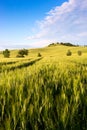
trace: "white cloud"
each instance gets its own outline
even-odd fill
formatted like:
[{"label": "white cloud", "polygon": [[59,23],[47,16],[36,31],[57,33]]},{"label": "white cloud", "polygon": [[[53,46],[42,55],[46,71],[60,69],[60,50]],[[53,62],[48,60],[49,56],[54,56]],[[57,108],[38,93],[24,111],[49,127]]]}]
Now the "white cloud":
[{"label": "white cloud", "polygon": [[41,21],[38,21],[37,23],[38,29],[37,27],[38,33],[33,36],[30,36],[26,38],[29,39],[37,39],[41,41],[42,39],[42,44],[44,44],[43,40],[44,41],[67,41],[75,43],[81,43],[86,42],[87,44],[87,0],[69,0],[68,2],[64,2],[61,6],[57,6],[53,9],[52,9],[48,12],[46,17]]},{"label": "white cloud", "polygon": [[[33,36],[30,36],[25,39],[27,40],[36,39],[40,39],[42,37],[46,35],[46,34],[45,30],[42,30],[42,31],[38,33]],[[47,30],[46,29],[46,31],[47,31]]]}]

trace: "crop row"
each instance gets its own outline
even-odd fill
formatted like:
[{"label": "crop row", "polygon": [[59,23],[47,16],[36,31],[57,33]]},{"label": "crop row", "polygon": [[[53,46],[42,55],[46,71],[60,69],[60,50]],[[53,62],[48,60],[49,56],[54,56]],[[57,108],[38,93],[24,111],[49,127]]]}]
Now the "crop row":
[{"label": "crop row", "polygon": [[39,59],[31,60],[30,59],[26,61],[25,59],[23,62],[23,60],[19,62],[18,61],[14,62],[12,62],[2,63],[0,67],[0,72],[4,72],[2,71],[6,72],[4,71],[9,71],[17,69],[19,69],[30,66],[31,65],[32,65],[41,59],[42,58],[37,58]]}]

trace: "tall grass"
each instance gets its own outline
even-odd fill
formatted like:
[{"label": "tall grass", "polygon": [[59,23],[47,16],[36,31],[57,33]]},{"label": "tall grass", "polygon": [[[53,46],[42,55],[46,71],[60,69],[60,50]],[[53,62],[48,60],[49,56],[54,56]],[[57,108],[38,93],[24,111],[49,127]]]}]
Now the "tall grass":
[{"label": "tall grass", "polygon": [[10,71],[8,72],[7,70],[1,73],[0,74],[0,130],[78,130],[86,130],[87,128],[87,67],[86,65],[84,66],[80,64],[73,63],[57,62],[47,62],[42,60],[42,62],[36,63],[29,67],[27,67],[20,69],[15,69],[14,71]]}]

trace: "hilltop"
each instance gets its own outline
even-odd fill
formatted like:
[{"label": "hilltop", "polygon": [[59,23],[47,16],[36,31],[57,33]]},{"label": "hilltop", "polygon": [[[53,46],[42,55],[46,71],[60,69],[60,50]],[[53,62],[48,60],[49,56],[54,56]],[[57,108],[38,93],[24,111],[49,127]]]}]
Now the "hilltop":
[{"label": "hilltop", "polygon": [[71,46],[74,47],[72,46],[76,47],[80,45],[76,45],[68,42],[58,42],[56,43],[52,43],[48,45],[48,47],[53,46],[60,45],[67,46]]}]

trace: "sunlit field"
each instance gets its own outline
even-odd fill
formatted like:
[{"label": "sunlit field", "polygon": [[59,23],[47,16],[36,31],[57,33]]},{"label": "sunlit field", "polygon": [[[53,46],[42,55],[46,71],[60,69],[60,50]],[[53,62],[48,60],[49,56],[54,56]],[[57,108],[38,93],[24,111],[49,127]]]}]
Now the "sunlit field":
[{"label": "sunlit field", "polygon": [[[11,50],[11,53],[10,58],[4,58],[2,52],[0,54],[0,130],[86,130],[87,128],[87,47],[70,47],[59,45],[55,46],[54,46],[37,49],[31,49],[29,50],[29,54],[23,58],[16,58],[16,57],[18,50]],[[72,54],[71,56],[66,56],[67,50],[71,50]],[[80,50],[83,53],[80,57],[77,52]],[[38,53],[41,53],[41,57],[38,57]]]}]

